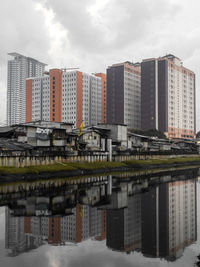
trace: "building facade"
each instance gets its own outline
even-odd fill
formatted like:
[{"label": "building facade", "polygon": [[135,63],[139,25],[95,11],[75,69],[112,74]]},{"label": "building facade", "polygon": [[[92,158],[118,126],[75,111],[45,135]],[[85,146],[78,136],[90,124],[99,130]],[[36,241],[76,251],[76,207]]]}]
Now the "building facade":
[{"label": "building facade", "polygon": [[87,74],[79,71],[66,71],[59,69],[52,69],[44,75],[46,76],[27,79],[26,84],[26,122],[41,120],[60,122],[68,122],[73,123],[76,128],[80,127],[83,120],[85,126],[94,125],[101,121],[101,87],[102,83],[101,78],[94,75]]},{"label": "building facade", "polygon": [[172,55],[168,55],[163,57],[142,60],[141,69],[141,119],[142,129],[156,129],[165,133],[170,138],[194,138],[195,134],[195,74],[190,70],[183,67],[180,59]]},{"label": "building facade", "polygon": [[101,78],[101,121],[102,123],[106,123],[106,105],[107,101],[106,103],[107,95],[107,83],[106,74],[102,73],[97,73],[94,75]]},{"label": "building facade", "polygon": [[141,72],[139,63],[134,64],[129,62],[119,64],[115,64],[110,67],[108,67],[107,72],[107,123],[112,124],[126,124],[130,128],[141,128]]},{"label": "building facade", "polygon": [[26,119],[26,78],[31,77],[35,77],[42,76],[45,68],[45,64],[40,62],[35,59],[21,55],[17,53],[9,53],[10,56],[15,57],[8,61],[7,87],[7,124],[10,125],[24,123]]}]

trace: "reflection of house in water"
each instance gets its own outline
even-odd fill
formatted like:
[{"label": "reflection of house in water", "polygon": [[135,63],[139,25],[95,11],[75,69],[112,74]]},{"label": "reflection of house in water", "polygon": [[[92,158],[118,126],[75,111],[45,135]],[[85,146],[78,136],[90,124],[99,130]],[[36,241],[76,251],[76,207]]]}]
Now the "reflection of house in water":
[{"label": "reflection of house in water", "polygon": [[60,215],[65,216],[73,214],[72,209],[76,207],[77,203],[84,205],[100,207],[110,202],[110,197],[112,189],[112,183],[110,177],[104,176],[99,177],[91,177],[73,181],[62,179],[59,181],[44,181],[28,183],[24,182],[17,185],[2,185],[0,188],[0,195],[1,205],[6,205],[10,208],[12,215],[17,216],[51,216]]},{"label": "reflection of house in water", "polygon": [[3,185],[0,189],[0,198],[3,205],[9,205],[6,214],[6,247],[11,249],[14,255],[37,247],[45,243],[56,245],[63,244],[67,242],[77,243],[92,237],[97,240],[101,240],[105,239],[106,232],[105,221],[105,211],[98,210],[101,206],[109,203],[112,185],[111,177],[102,176],[98,177],[82,178],[77,181],[67,180],[63,179],[54,181],[34,182],[28,183],[24,182],[19,185]]},{"label": "reflection of house in water", "polygon": [[149,192],[142,194],[142,252],[145,256],[154,257],[163,257],[169,260],[174,260],[182,256],[184,248],[186,247],[195,241],[197,237],[196,229],[197,225],[196,218],[196,180],[187,180],[185,181],[178,181],[160,185],[150,189]]}]

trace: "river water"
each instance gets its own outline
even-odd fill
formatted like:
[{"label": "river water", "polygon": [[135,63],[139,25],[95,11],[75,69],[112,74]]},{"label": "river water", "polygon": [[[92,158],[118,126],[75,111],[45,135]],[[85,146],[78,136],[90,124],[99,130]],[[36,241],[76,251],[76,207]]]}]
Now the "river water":
[{"label": "river water", "polygon": [[182,267],[197,266],[198,259],[197,257],[200,253],[199,225],[200,215],[200,184],[198,180],[199,169],[172,170],[152,173],[126,173],[102,176],[33,181],[29,182],[25,181],[12,183],[6,182],[0,184],[0,266],[8,267],[17,266],[47,266],[56,267],[67,266],[72,267],[87,266],[104,267],[117,266],[131,267],[156,266],[178,266]]}]

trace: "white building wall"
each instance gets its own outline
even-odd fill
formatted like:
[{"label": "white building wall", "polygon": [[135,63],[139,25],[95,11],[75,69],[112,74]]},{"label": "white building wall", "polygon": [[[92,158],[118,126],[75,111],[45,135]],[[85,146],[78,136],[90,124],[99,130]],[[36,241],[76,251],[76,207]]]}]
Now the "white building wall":
[{"label": "white building wall", "polygon": [[101,78],[99,77],[94,76],[90,76],[90,92],[91,98],[90,96],[91,102],[90,107],[90,111],[91,117],[90,115],[91,120],[90,121],[90,125],[96,125],[101,122]]},{"label": "white building wall", "polygon": [[75,126],[76,124],[76,82],[77,84],[76,77],[76,71],[71,71],[69,72],[63,72],[62,85],[62,121],[65,122],[69,122],[74,124]]},{"label": "white building wall", "polygon": [[[187,71],[184,67],[179,66],[180,64],[174,65],[169,59],[168,64],[168,127],[174,128],[180,131],[180,137],[186,137],[189,135],[188,131],[194,131],[195,129],[195,77],[191,71]],[[177,64],[177,58],[176,61]]]},{"label": "white building wall", "polygon": [[84,126],[86,126],[90,125],[91,119],[91,113],[90,109],[91,101],[91,88],[90,75],[85,73],[83,73],[82,88],[82,92],[83,96],[82,101],[82,117],[84,122]]},{"label": "white building wall", "polygon": [[46,121],[50,121],[50,93],[49,80],[49,76],[44,76],[42,79],[42,104],[41,102],[42,106],[42,115],[41,120]]},{"label": "white building wall", "polygon": [[36,121],[41,120],[42,114],[42,79],[40,78],[36,78],[32,79],[32,121]]},{"label": "white building wall", "polygon": [[141,128],[141,75],[127,71],[124,71],[124,124],[131,128]]}]

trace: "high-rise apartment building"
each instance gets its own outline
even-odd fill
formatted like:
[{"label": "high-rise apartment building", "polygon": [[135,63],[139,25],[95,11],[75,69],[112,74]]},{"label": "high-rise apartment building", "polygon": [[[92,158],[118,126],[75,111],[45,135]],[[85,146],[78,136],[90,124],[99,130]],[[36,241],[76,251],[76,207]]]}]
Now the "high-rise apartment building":
[{"label": "high-rise apartment building", "polygon": [[157,58],[145,59],[141,64],[141,124],[143,129],[157,129],[165,133],[170,138],[194,138],[195,134],[195,74],[190,70],[182,66],[181,60],[170,54],[163,57]]},{"label": "high-rise apartment building", "polygon": [[42,76],[45,68],[45,64],[40,62],[35,59],[28,57],[22,55],[17,53],[9,53],[8,55],[15,57],[8,61],[7,87],[7,124],[10,125],[24,123],[26,119],[26,78],[33,77]]},{"label": "high-rise apartment building", "polygon": [[106,105],[107,93],[106,74],[102,73],[97,73],[94,75],[101,78],[101,123],[106,123]]},{"label": "high-rise apartment building", "polygon": [[101,122],[101,91],[102,83],[101,78],[94,75],[87,74],[79,71],[66,71],[59,69],[51,69],[45,76],[27,79],[26,84],[26,122],[29,122],[39,120],[43,120],[61,122],[69,122],[74,124],[74,126],[78,128],[83,120],[84,126],[89,125],[94,125]]},{"label": "high-rise apartment building", "polygon": [[107,123],[113,124],[117,123],[118,124],[126,124],[130,128],[140,128],[141,124],[141,72],[139,63],[134,64],[129,62],[119,64],[115,64],[107,68]]}]

